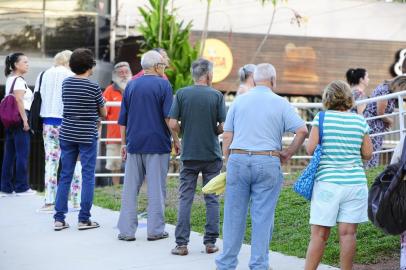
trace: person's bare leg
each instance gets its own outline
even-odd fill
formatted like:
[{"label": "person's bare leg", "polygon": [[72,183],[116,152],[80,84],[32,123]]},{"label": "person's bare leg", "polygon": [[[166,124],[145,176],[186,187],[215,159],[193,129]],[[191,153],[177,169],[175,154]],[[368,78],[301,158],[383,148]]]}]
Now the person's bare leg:
[{"label": "person's bare leg", "polygon": [[351,270],[353,266],[353,259],[355,255],[356,249],[356,236],[357,224],[343,223],[339,223],[338,230],[339,230],[340,246],[340,261],[341,269],[344,270]]},{"label": "person's bare leg", "polygon": [[311,225],[311,238],[306,255],[305,270],[316,270],[322,258],[326,244],[330,234],[331,227],[327,227],[316,225]]},{"label": "person's bare leg", "polygon": [[[122,177],[118,176],[113,176],[112,179],[113,185],[116,186],[120,184],[120,178]],[[117,174],[121,172],[120,170],[113,170],[112,172],[115,174]]]}]

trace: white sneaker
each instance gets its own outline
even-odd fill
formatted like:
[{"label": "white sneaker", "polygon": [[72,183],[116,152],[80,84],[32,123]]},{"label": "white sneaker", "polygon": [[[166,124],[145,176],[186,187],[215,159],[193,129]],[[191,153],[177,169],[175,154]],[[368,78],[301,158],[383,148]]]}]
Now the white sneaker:
[{"label": "white sneaker", "polygon": [[21,192],[15,194],[18,196],[24,196],[35,195],[37,192],[35,190],[29,189],[24,192]]},{"label": "white sneaker", "polygon": [[13,193],[0,192],[0,197],[13,197],[15,195],[13,191]]}]

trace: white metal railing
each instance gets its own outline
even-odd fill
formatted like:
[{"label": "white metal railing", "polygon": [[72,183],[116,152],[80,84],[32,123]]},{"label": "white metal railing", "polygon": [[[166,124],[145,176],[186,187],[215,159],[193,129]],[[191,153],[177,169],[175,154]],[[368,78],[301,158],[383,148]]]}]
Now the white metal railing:
[{"label": "white metal railing", "polygon": [[[382,136],[399,135],[399,139],[403,139],[405,135],[405,125],[404,120],[405,110],[403,106],[403,100],[406,95],[406,90],[377,97],[361,100],[356,102],[356,105],[368,104],[368,103],[393,99],[398,99],[399,108],[398,111],[388,114],[367,118],[366,120],[380,119],[386,117],[398,117],[398,129],[392,130],[370,135],[371,137]],[[319,110],[323,108],[322,103],[290,103],[298,110],[304,110],[305,112],[309,110]],[[396,136],[393,138],[385,139],[384,142],[385,149],[378,151],[373,152],[375,153],[388,153],[393,152],[394,148],[399,141]],[[124,173],[96,173],[96,177],[124,176]],[[100,143],[113,142],[120,142],[122,139],[106,138],[99,138]],[[291,160],[303,160],[310,159],[312,156],[304,155],[294,155]],[[101,160],[114,159],[121,159],[121,156],[106,156],[98,155],[97,159]],[[293,140],[293,136],[284,136],[282,140],[282,144],[289,144]],[[122,102],[106,102],[106,106],[113,107],[119,107]],[[102,126],[103,125],[117,124],[117,121],[101,121]],[[178,176],[180,173],[169,173],[168,176]],[[305,124],[310,125],[311,121],[306,121]],[[230,103],[226,104],[230,106]],[[179,157],[175,158],[179,160]]]}]

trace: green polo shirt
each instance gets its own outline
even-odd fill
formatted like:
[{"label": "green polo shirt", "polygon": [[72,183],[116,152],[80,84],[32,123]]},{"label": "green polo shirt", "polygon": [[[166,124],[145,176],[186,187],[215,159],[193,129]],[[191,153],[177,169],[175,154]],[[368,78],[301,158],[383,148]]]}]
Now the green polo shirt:
[{"label": "green polo shirt", "polygon": [[224,98],[222,93],[208,86],[193,85],[178,90],[176,95],[170,112],[169,117],[181,121],[182,147],[181,160],[211,161],[222,158],[222,155],[218,138],[217,129],[218,124],[225,122],[226,112]]}]

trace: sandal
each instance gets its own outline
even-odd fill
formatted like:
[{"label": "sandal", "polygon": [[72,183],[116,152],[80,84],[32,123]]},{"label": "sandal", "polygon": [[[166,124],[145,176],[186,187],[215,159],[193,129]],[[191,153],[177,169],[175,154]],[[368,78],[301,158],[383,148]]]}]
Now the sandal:
[{"label": "sandal", "polygon": [[87,221],[79,221],[78,226],[78,230],[85,230],[92,229],[100,227],[99,223],[89,220]]},{"label": "sandal", "polygon": [[69,228],[69,224],[64,221],[55,221],[54,224],[54,230],[56,231],[60,231],[64,229]]}]

